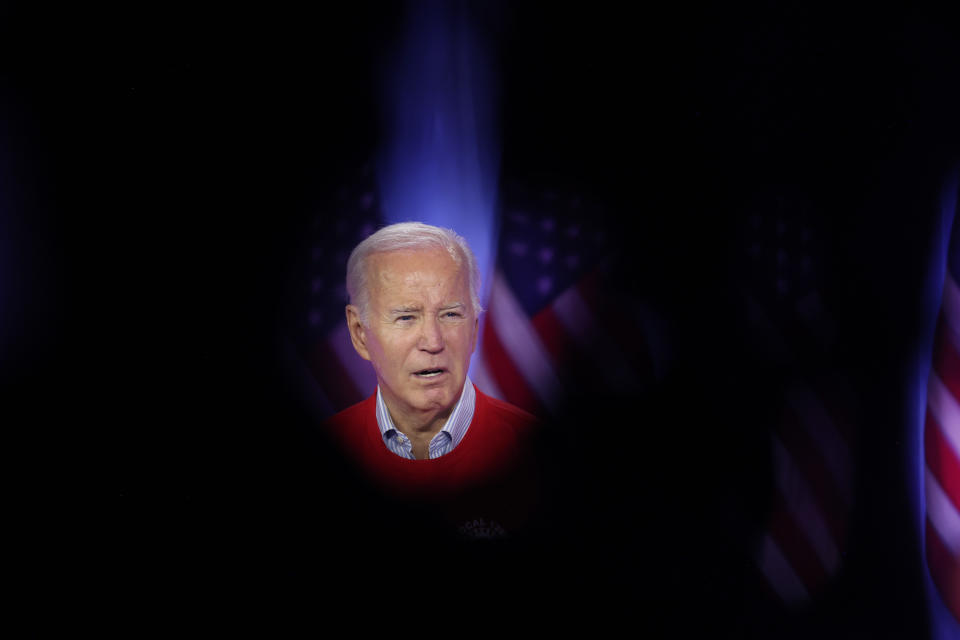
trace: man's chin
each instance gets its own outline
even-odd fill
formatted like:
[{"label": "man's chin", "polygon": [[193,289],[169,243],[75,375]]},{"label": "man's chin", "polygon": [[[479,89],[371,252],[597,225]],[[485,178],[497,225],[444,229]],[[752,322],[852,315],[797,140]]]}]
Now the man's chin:
[{"label": "man's chin", "polygon": [[448,408],[454,404],[451,394],[443,392],[434,392],[436,393],[420,394],[418,400],[417,407],[423,411],[433,411],[442,410]]},{"label": "man's chin", "polygon": [[447,384],[420,390],[414,395],[415,401],[414,406],[423,411],[433,411],[449,409],[454,405],[457,399],[457,394],[453,391],[452,385]]}]

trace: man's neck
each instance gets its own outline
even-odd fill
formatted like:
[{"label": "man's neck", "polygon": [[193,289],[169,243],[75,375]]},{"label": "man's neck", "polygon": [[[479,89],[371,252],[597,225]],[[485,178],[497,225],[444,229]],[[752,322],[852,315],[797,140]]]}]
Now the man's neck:
[{"label": "man's neck", "polygon": [[412,439],[425,437],[432,438],[442,429],[452,412],[453,406],[442,412],[432,412],[410,415],[396,411],[385,397],[385,403],[395,427],[406,436]]},{"label": "man's neck", "polygon": [[411,441],[414,457],[420,459],[428,458],[429,446],[432,440],[443,428],[462,398],[463,390],[452,405],[443,410],[406,412],[392,402],[390,397],[382,392],[382,388],[378,387],[378,391],[382,396],[383,402],[389,414],[394,427]]}]

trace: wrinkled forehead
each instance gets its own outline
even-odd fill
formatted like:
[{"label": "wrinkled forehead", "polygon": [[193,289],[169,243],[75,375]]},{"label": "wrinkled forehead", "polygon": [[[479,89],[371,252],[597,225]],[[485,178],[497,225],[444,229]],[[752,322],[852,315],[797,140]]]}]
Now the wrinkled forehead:
[{"label": "wrinkled forehead", "polygon": [[405,288],[422,286],[450,288],[466,283],[465,270],[462,260],[459,265],[446,249],[438,248],[382,252],[372,255],[368,263],[369,278],[373,291],[379,293],[388,293],[399,287]]}]

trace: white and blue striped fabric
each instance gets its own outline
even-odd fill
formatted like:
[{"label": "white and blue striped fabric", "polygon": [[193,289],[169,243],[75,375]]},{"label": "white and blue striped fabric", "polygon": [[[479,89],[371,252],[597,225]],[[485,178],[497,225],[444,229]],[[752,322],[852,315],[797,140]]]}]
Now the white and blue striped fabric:
[{"label": "white and blue striped fabric", "polygon": [[[450,452],[461,442],[469,427],[474,415],[476,395],[472,382],[467,377],[461,396],[442,429],[432,439],[429,446],[429,459],[438,458]],[[415,459],[412,450],[412,443],[404,434],[397,430],[387,409],[378,386],[377,391],[376,414],[378,424],[384,443],[391,452],[403,458]]]}]

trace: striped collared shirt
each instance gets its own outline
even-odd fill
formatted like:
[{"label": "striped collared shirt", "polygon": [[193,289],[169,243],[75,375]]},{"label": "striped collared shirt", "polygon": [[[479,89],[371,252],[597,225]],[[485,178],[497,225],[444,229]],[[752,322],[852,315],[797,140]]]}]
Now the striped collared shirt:
[{"label": "striped collared shirt", "polygon": [[[429,458],[434,459],[451,452],[461,441],[469,428],[475,409],[476,393],[471,381],[467,377],[461,396],[442,429],[434,436],[429,445]],[[378,386],[376,404],[376,418],[384,443],[390,451],[403,458],[414,459],[411,441],[395,427]]]}]

